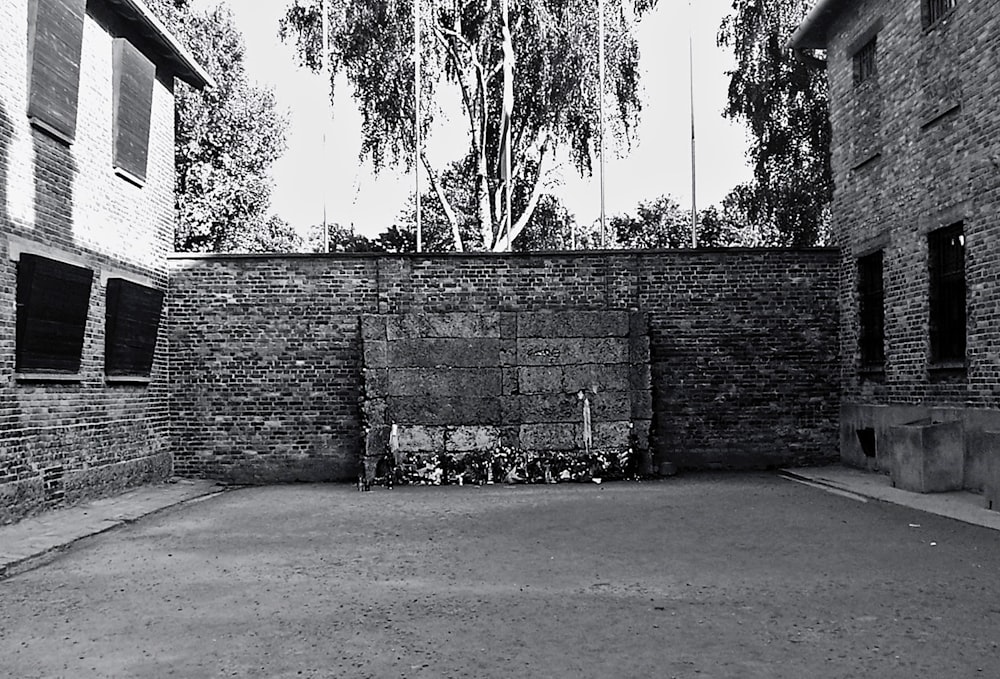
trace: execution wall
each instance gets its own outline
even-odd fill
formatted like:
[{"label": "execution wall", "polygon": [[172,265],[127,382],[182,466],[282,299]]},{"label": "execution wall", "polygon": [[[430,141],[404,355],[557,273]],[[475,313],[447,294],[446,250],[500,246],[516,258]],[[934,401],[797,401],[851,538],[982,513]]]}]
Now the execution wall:
[{"label": "execution wall", "polygon": [[166,322],[170,346],[170,424],[175,473],[245,482],[352,479],[357,477],[363,448],[361,316],[377,315],[634,309],[648,314],[652,397],[650,448],[655,464],[669,460],[681,468],[753,468],[836,461],[838,424],[837,291],[838,259],[836,250],[732,250],[707,251],[414,255],[177,255],[172,257]]}]

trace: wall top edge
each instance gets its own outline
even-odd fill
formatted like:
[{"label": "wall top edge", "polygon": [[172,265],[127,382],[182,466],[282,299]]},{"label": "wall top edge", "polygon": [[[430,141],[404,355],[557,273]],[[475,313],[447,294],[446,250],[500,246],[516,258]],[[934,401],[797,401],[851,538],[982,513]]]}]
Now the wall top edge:
[{"label": "wall top edge", "polygon": [[790,254],[798,253],[807,254],[839,255],[840,247],[803,247],[741,248],[725,248],[616,250],[548,251],[501,253],[478,252],[410,253],[335,252],[325,253],[172,253],[167,255],[168,261],[203,260],[217,261],[234,260],[302,259],[348,259],[371,260],[406,259],[524,259],[562,257],[567,258],[653,256],[687,256],[691,257],[703,255]]}]

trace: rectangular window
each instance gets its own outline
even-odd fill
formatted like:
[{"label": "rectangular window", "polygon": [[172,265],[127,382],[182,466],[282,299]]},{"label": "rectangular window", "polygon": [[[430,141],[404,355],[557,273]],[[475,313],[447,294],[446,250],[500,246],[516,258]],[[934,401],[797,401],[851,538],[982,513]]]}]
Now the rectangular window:
[{"label": "rectangular window", "polygon": [[966,288],[964,258],[965,241],[962,222],[934,231],[928,235],[929,275],[930,284],[929,297],[929,323],[931,362],[936,363],[964,362],[966,350]]},{"label": "rectangular window", "polygon": [[28,38],[29,96],[27,113],[32,122],[67,142],[72,142],[75,134],[83,32],[86,0],[32,0],[29,7]]},{"label": "rectangular window", "polygon": [[858,85],[874,78],[877,74],[877,63],[876,59],[877,51],[877,41],[876,37],[872,37],[869,41],[856,52],[853,59],[854,65],[854,83]]},{"label": "rectangular window", "polygon": [[149,377],[151,373],[164,294],[162,291],[119,278],[109,278],[107,284],[107,290],[105,350],[105,373],[110,376]]},{"label": "rectangular window", "polygon": [[883,252],[879,251],[858,259],[858,275],[860,322],[859,341],[862,367],[867,368],[881,367],[884,363],[884,296],[883,273]]},{"label": "rectangular window", "polygon": [[923,8],[924,24],[925,28],[931,27],[947,15],[957,4],[957,0],[924,0]]},{"label": "rectangular window", "polygon": [[114,42],[113,68],[114,72],[113,111],[113,155],[115,167],[131,178],[141,182],[146,178],[153,89],[156,70],[155,66],[143,53],[125,38],[117,38]]},{"label": "rectangular window", "polygon": [[35,255],[22,254],[17,267],[16,316],[16,347],[15,370],[22,373],[56,373],[73,374],[79,371],[93,275],[92,270]]}]

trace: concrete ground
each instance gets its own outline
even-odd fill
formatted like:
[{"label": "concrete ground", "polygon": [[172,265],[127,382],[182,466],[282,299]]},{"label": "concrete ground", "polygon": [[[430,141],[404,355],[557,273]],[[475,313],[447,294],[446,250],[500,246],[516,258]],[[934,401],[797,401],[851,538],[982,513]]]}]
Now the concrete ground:
[{"label": "concrete ground", "polygon": [[406,488],[360,493],[345,485],[288,486],[236,490],[164,511],[78,543],[43,566],[0,581],[0,676],[19,677],[796,677],[995,677],[1000,675],[1000,536],[993,530],[882,502],[863,502],[767,474],[690,476],[654,483],[517,487]]}]

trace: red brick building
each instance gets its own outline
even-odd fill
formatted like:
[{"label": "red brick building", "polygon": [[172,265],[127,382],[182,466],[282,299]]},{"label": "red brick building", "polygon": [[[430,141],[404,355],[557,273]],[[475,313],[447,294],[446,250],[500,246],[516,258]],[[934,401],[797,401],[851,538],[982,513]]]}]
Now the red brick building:
[{"label": "red brick building", "polygon": [[917,474],[938,474],[925,465],[943,464],[950,484],[978,490],[985,485],[994,451],[990,432],[1000,429],[1000,227],[997,217],[1000,200],[1000,0],[821,0],[794,35],[790,45],[797,50],[825,50],[829,80],[833,136],[832,161],[836,187],[833,206],[833,229],[841,254],[841,457],[847,463],[892,469],[895,476],[906,476],[908,464],[923,465]]},{"label": "red brick building", "polygon": [[0,4],[0,325],[5,329],[0,336],[0,522],[76,497],[103,493],[169,474],[172,465],[168,438],[165,336],[158,328],[167,275],[166,254],[171,249],[174,207],[174,125],[173,90],[176,77],[199,89],[212,79],[139,0],[6,0]]}]

